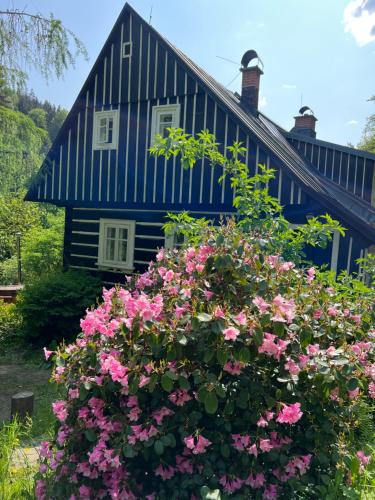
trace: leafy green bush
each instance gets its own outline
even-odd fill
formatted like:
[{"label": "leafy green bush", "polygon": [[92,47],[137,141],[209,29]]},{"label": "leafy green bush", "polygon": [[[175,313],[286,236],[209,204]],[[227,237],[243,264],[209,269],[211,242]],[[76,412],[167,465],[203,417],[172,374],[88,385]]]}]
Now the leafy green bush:
[{"label": "leafy green bush", "polygon": [[15,255],[11,257],[0,262],[0,283],[3,285],[9,285],[14,284],[18,282],[18,267],[17,258]]},{"label": "leafy green bush", "polygon": [[48,345],[53,341],[60,341],[64,339],[72,339],[79,331],[79,321],[86,308],[90,308],[95,303],[100,291],[100,280],[82,271],[69,270],[67,271],[58,271],[46,274],[26,285],[24,289],[18,298],[16,307],[17,311],[22,317],[22,330],[25,340],[38,344]]},{"label": "leafy green bush", "polygon": [[7,304],[0,300],[0,353],[6,349],[7,345],[11,342],[13,337],[19,332],[21,322],[20,317],[18,313],[14,304]]},{"label": "leafy green bush", "polygon": [[22,264],[24,281],[27,283],[44,273],[48,273],[58,270],[62,268],[64,225],[64,213],[61,212],[55,215],[48,214],[45,228],[37,227],[31,228],[26,235],[22,243]]}]

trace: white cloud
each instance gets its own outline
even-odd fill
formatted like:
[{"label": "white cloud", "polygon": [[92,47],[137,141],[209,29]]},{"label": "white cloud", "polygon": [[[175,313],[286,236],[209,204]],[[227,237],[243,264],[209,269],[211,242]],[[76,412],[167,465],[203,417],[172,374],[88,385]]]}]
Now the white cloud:
[{"label": "white cloud", "polygon": [[282,88],[287,89],[295,89],[298,87],[294,84],[288,84],[284,83],[283,85],[282,83]]},{"label": "white cloud", "polygon": [[359,122],[357,120],[353,119],[351,120],[350,120],[346,123],[349,125],[357,125]]},{"label": "white cloud", "polygon": [[375,0],[352,0],[344,10],[344,20],[345,32],[351,33],[359,47],[363,46],[375,40]]},{"label": "white cloud", "polygon": [[266,97],[261,95],[259,98],[259,102],[258,104],[259,108],[263,108],[267,106],[268,102],[266,98]]}]

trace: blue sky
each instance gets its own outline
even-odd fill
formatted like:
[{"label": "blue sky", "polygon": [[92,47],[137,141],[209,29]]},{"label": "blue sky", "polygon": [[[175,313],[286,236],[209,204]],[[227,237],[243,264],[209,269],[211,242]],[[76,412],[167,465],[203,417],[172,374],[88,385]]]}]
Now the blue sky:
[{"label": "blue sky", "polygon": [[[366,101],[375,91],[375,0],[209,0],[131,0],[131,5],[147,20],[152,6],[152,25],[225,86],[238,75],[229,88],[239,91],[241,80],[237,65],[218,58],[219,56],[239,62],[245,50],[256,49],[264,64],[264,73],[261,83],[261,95],[262,111],[288,130],[293,124],[293,117],[298,111],[303,95],[303,104],[311,107],[318,119],[317,132],[319,138],[343,144],[359,142],[367,115],[375,112],[374,103]],[[33,0],[29,3],[13,0],[7,5],[45,13],[52,12],[83,41],[88,50],[90,61],[78,60],[76,66],[68,71],[63,81],[52,80],[47,86],[35,73],[31,75],[29,85],[40,98],[70,108],[124,4],[123,0]]]}]

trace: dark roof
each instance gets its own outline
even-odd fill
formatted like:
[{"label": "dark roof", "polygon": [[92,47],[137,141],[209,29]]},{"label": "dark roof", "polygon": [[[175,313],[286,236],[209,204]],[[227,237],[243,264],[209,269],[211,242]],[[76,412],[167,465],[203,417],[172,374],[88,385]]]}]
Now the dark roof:
[{"label": "dark roof", "polygon": [[364,150],[354,148],[347,146],[345,146],[315,138],[314,138],[296,133],[293,132],[283,131],[283,133],[286,138],[300,141],[336,150],[345,153],[347,153],[353,156],[357,156],[371,160],[375,162],[375,154],[369,152]]}]

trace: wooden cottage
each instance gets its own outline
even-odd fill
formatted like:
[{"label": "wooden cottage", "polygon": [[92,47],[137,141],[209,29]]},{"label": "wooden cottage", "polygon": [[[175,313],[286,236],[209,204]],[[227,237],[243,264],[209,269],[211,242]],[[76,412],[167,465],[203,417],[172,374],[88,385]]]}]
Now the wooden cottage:
[{"label": "wooden cottage", "polygon": [[323,141],[315,137],[315,115],[307,108],[302,108],[292,131],[285,131],[258,110],[259,85],[262,72],[255,51],[247,51],[242,60],[242,94],[231,93],[163,37],[126,3],[110,34],[26,197],[30,201],[46,202],[65,207],[66,215],[64,258],[67,267],[101,272],[104,283],[123,281],[124,273],[144,269],[153,258],[158,247],[173,245],[173,238],[165,239],[162,229],[166,212],[186,210],[195,215],[214,219],[233,212],[232,202],[233,194],[228,182],[218,185],[220,172],[202,161],[193,170],[183,170],[177,160],[149,157],[148,150],[156,133],[162,133],[168,127],[180,127],[193,134],[206,128],[216,135],[223,148],[236,140],[242,141],[248,150],[246,160],[251,173],[257,172],[259,162],[277,170],[276,177],[270,186],[271,194],[279,199],[284,208],[284,214],[292,224],[305,224],[307,217],[329,213],[348,229],[345,237],[335,234],[332,242],[326,250],[317,249],[312,256],[316,264],[327,263],[332,270],[361,271],[356,260],[366,254],[375,241],[375,194],[374,183],[375,155]]}]

